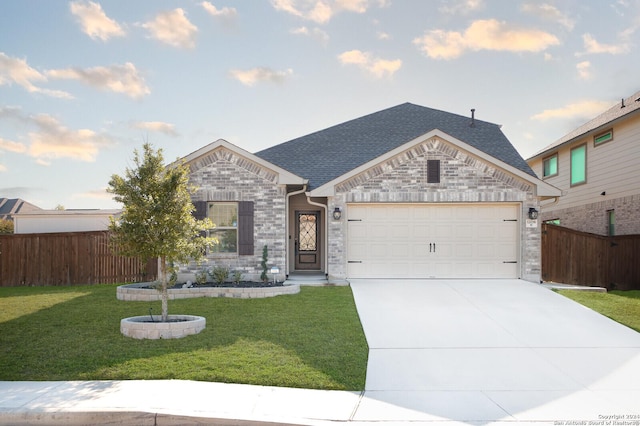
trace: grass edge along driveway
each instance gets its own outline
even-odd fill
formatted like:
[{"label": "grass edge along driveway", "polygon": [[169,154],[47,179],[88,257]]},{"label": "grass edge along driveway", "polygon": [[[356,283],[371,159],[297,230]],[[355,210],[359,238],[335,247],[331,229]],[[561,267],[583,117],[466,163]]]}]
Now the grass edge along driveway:
[{"label": "grass edge along driveway", "polygon": [[626,291],[611,291],[606,293],[569,290],[558,290],[558,293],[575,301],[640,333],[640,290]]},{"label": "grass edge along driveway", "polygon": [[137,340],[122,336],[118,327],[122,318],[160,312],[160,302],[128,302],[116,300],[116,285],[93,286],[0,288],[0,380],[18,380],[23,381],[170,379],[194,380],[319,389],[362,390],[365,382],[368,348],[356,309],[350,287],[302,287],[300,294],[260,299],[201,298],[170,301],[169,313],[206,316],[207,326],[200,334],[178,339],[156,340]]}]

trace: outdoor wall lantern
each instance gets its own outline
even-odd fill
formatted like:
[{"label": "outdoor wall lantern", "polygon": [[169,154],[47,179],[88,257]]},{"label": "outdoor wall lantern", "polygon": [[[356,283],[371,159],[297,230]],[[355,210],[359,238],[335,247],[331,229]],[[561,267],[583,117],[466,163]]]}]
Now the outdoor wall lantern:
[{"label": "outdoor wall lantern", "polygon": [[341,209],[339,207],[335,207],[334,211],[333,212],[333,219],[336,220],[340,220],[342,215]]},{"label": "outdoor wall lantern", "polygon": [[538,218],[538,210],[532,207],[530,207],[528,213],[528,218],[534,220]]}]

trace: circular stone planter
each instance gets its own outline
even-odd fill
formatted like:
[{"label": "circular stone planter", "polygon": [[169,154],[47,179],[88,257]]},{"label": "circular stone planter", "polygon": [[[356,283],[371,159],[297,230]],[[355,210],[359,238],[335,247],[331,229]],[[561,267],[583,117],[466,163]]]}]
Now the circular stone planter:
[{"label": "circular stone planter", "polygon": [[168,322],[152,322],[150,315],[125,318],[122,319],[120,327],[121,333],[126,336],[138,339],[172,339],[181,338],[190,335],[197,334],[205,328],[206,320],[204,317],[188,315],[168,315]]}]

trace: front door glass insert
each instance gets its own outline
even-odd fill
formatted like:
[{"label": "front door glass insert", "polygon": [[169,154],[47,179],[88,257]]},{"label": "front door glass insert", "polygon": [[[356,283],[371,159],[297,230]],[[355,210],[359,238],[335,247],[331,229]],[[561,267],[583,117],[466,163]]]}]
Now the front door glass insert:
[{"label": "front door glass insert", "polygon": [[299,214],[299,234],[298,239],[299,245],[298,249],[301,251],[317,251],[317,214]]}]

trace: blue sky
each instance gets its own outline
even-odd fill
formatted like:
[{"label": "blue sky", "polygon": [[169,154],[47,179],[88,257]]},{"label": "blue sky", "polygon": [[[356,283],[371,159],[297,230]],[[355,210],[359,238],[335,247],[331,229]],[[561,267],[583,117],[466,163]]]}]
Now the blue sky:
[{"label": "blue sky", "polygon": [[43,208],[119,208],[105,189],[112,173],[122,174],[145,140],[162,149],[169,163],[221,138],[252,152],[376,111],[407,102],[468,116],[475,107],[476,118],[503,125],[503,131],[525,159],[640,88],[640,0],[559,0],[555,1],[475,0],[197,0],[75,1],[7,0],[0,2],[0,197],[22,198]]}]

